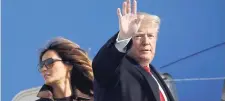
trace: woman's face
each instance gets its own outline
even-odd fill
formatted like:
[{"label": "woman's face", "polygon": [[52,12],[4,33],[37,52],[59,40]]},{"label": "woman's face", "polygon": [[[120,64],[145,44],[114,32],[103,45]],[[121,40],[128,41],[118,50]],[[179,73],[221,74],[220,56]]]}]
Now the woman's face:
[{"label": "woman's face", "polygon": [[48,50],[47,53],[46,51],[42,57],[42,61],[40,66],[40,71],[45,81],[45,84],[49,85],[58,83],[63,82],[67,79],[69,79],[70,75],[70,72],[72,68],[73,67],[68,65],[64,63],[63,63],[62,59],[58,56],[56,52],[52,50]]}]

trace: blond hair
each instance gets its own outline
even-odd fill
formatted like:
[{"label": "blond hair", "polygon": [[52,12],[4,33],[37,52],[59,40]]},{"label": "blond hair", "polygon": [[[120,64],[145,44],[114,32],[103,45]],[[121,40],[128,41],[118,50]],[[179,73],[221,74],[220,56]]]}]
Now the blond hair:
[{"label": "blond hair", "polygon": [[143,15],[144,15],[144,19],[143,17],[140,27],[140,28],[143,27],[148,27],[157,28],[157,31],[159,29],[160,25],[160,18],[158,16],[149,14],[144,12],[139,12],[137,13],[138,17],[139,17]]}]

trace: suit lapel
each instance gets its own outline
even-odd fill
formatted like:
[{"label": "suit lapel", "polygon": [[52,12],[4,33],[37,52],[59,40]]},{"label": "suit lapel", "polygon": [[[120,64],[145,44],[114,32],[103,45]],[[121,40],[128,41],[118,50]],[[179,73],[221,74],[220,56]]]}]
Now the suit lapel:
[{"label": "suit lapel", "polygon": [[[156,101],[160,101],[159,93],[159,89],[157,84],[153,77],[142,68],[140,67],[139,66],[136,61],[131,58],[128,56],[126,56],[126,57],[130,63],[137,64],[132,66],[135,66],[132,68],[135,68],[139,73],[140,71],[140,73],[144,78],[148,84],[148,85],[150,89],[150,91],[152,91],[155,97]],[[151,96],[150,94],[149,96]]]},{"label": "suit lapel", "polygon": [[149,86],[151,90],[152,92],[153,90],[153,93],[156,99],[156,101],[160,101],[159,94],[159,89],[157,84],[153,77],[145,71],[144,70],[144,69],[137,67],[135,68],[143,75]]},{"label": "suit lapel", "polygon": [[170,91],[168,87],[158,72],[156,72],[156,68],[155,70],[154,66],[150,65],[152,73],[154,74],[156,79],[157,79],[165,93],[167,97],[168,101],[174,101],[174,99],[171,92]]}]

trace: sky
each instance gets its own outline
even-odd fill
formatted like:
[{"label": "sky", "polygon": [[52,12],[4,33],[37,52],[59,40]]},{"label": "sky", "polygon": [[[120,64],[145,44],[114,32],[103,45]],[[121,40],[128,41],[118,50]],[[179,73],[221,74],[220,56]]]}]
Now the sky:
[{"label": "sky", "polygon": [[[2,19],[1,53],[2,61],[1,76],[2,82],[1,86],[2,96],[2,101],[11,101],[14,96],[20,91],[34,87],[40,86],[44,83],[43,79],[37,69],[38,60],[38,56],[41,48],[51,39],[58,36],[61,36],[69,39],[80,45],[83,49],[89,52],[90,58],[93,58],[96,54],[101,46],[112,36],[118,31],[118,20],[116,12],[117,8],[121,6],[123,0],[50,0],[2,0],[2,13],[1,15]],[[187,59],[170,66],[163,68],[158,68],[171,62],[217,44],[225,42],[225,11],[225,0],[138,0],[138,11],[145,12],[157,15],[161,18],[161,26],[157,43],[156,55],[153,61],[153,65],[161,72],[167,72],[171,74],[173,78],[177,79],[190,78],[204,78],[225,77],[225,45],[213,49]],[[221,99],[223,84],[224,80],[207,80],[205,81],[192,81],[176,82],[178,97],[179,101],[217,101]]]}]

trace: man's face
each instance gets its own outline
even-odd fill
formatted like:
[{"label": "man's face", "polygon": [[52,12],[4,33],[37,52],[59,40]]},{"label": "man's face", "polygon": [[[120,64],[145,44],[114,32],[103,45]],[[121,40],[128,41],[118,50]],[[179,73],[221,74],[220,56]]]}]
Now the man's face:
[{"label": "man's face", "polygon": [[147,63],[145,62],[151,63],[152,59],[153,60],[155,53],[156,44],[158,29],[153,27],[141,26],[138,31],[132,38],[132,46],[130,50],[131,55],[136,61],[140,63],[140,62],[144,62]]}]

